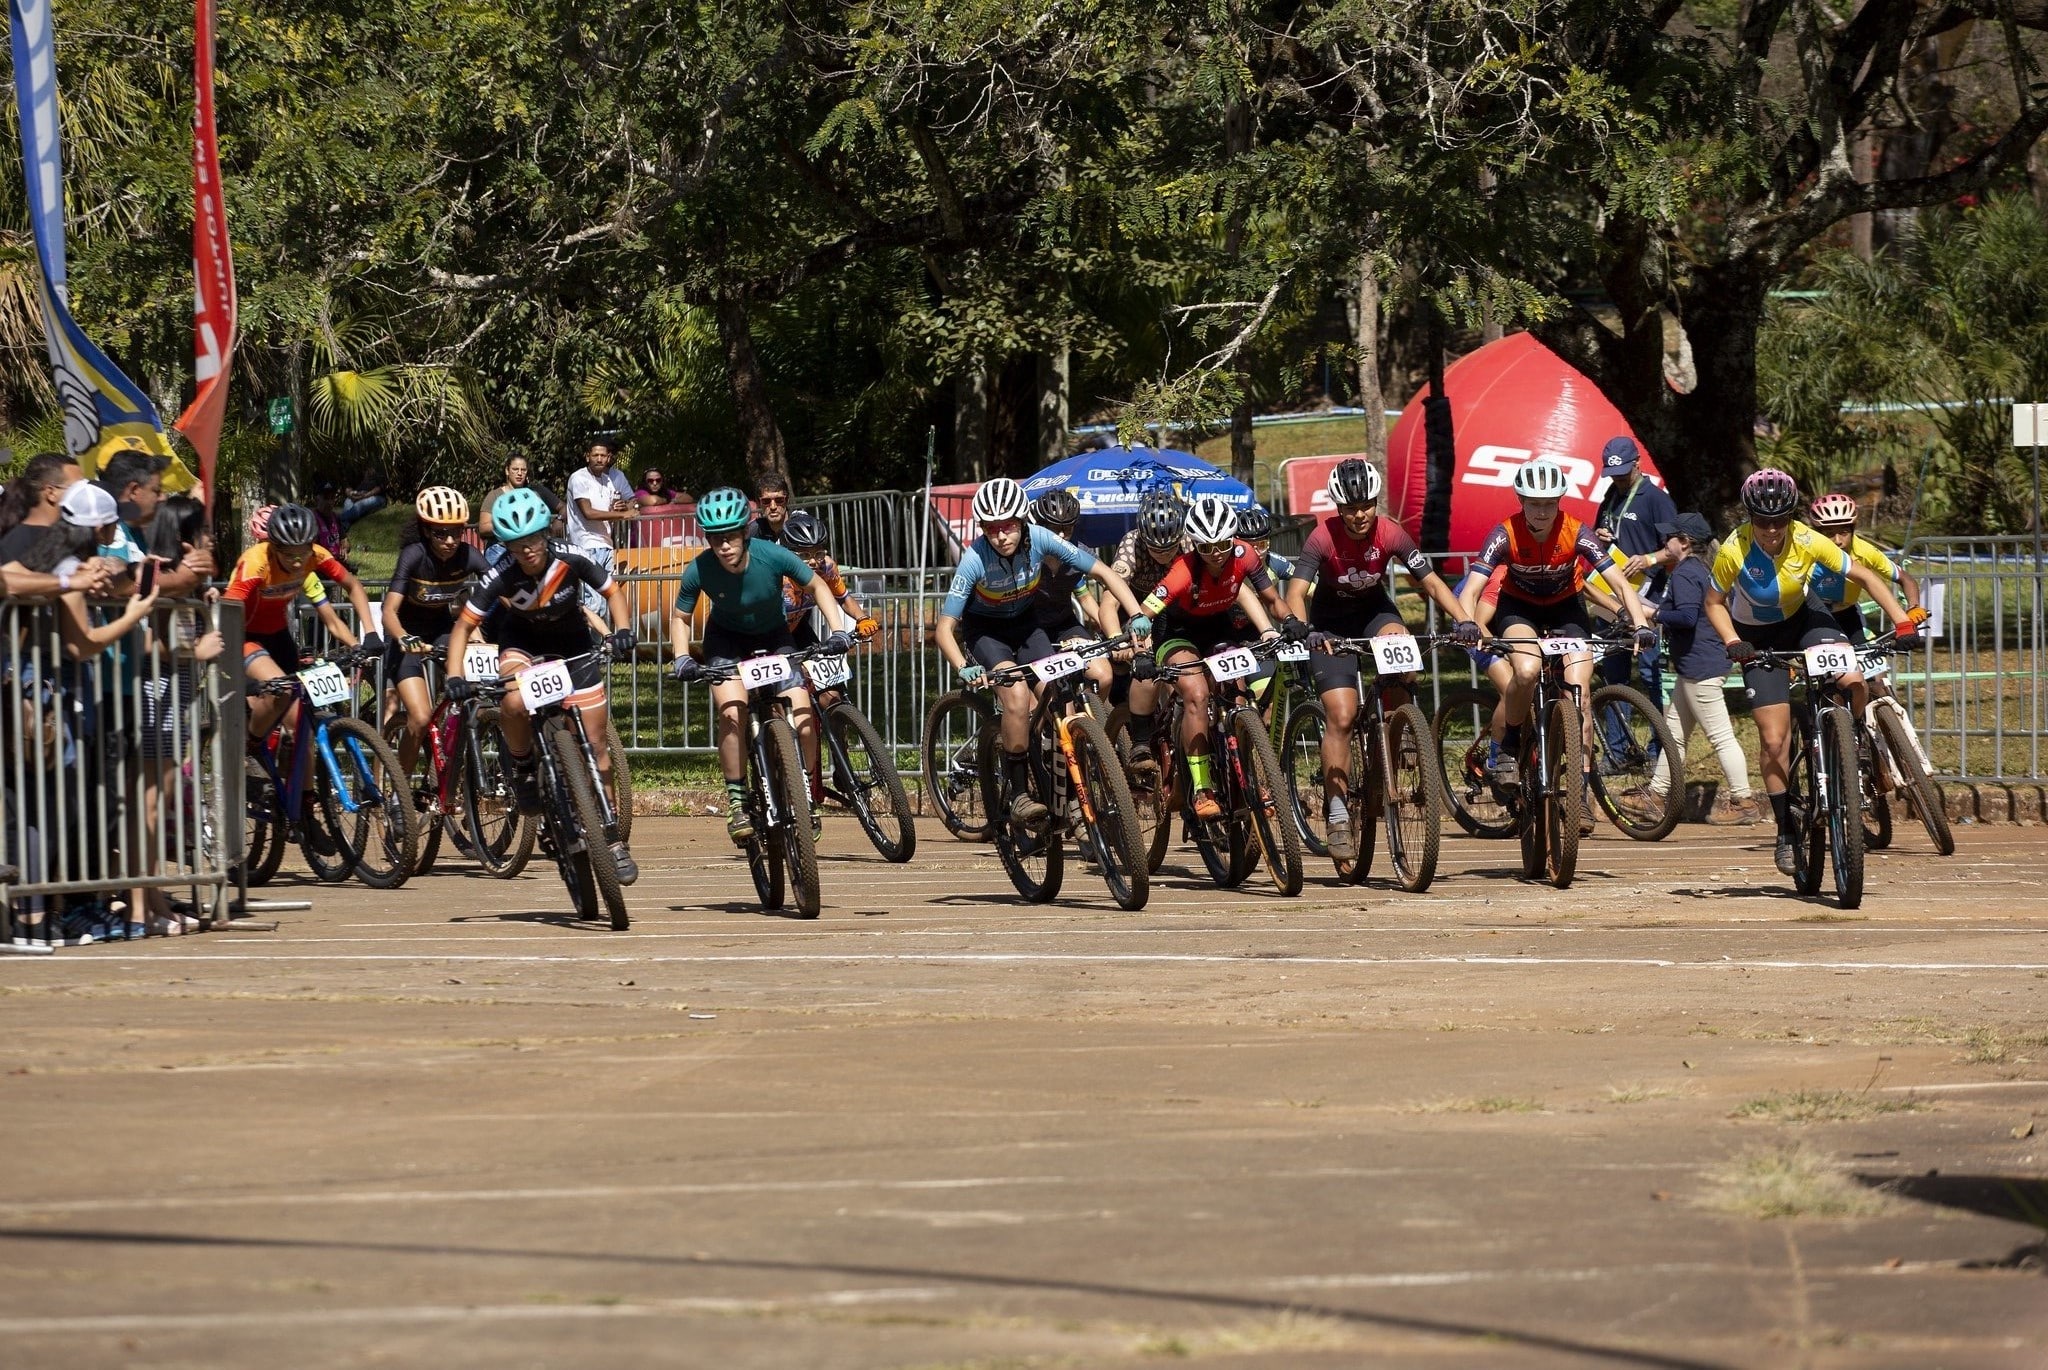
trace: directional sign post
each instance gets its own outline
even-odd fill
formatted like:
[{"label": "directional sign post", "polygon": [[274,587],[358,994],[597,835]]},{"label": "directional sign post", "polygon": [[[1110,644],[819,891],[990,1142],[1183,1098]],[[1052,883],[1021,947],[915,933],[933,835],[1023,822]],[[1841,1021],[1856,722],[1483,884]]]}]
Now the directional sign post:
[{"label": "directional sign post", "polygon": [[281,396],[270,399],[268,407],[268,418],[270,430],[275,436],[283,436],[293,432],[295,425],[295,418],[292,401],[289,396]]}]

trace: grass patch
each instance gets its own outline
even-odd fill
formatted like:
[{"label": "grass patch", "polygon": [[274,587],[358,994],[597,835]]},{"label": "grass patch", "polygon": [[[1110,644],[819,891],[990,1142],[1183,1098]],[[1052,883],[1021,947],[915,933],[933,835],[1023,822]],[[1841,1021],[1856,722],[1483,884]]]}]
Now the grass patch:
[{"label": "grass patch", "polygon": [[1623,1085],[1610,1085],[1607,1089],[1607,1101],[1616,1104],[1630,1104],[1677,1096],[1681,1092],[1675,1088],[1657,1087],[1639,1083]]},{"label": "grass patch", "polygon": [[1272,1318],[1248,1321],[1197,1333],[1152,1334],[1139,1341],[1135,1350],[1144,1355],[1173,1358],[1342,1349],[1355,1344],[1355,1334],[1339,1320],[1289,1311]]},{"label": "grass patch", "polygon": [[1887,1114],[1931,1111],[1932,1104],[1910,1097],[1898,1098],[1880,1097],[1858,1092],[1803,1089],[1789,1092],[1773,1092],[1760,1098],[1750,1100],[1737,1107],[1730,1116],[1737,1118],[1760,1118],[1790,1124],[1863,1120]]},{"label": "grass patch", "polygon": [[1855,1182],[1824,1155],[1801,1144],[1785,1148],[1744,1152],[1709,1173],[1710,1186],[1697,1202],[1698,1206],[1720,1212],[1763,1220],[1787,1218],[1848,1218],[1874,1216],[1889,1206],[1886,1197]]},{"label": "grass patch", "polygon": [[1962,1038],[1964,1049],[1962,1060],[1974,1064],[2021,1064],[2032,1060],[2024,1051],[2048,1046],[2048,1033],[2007,1034],[1992,1028],[1975,1028],[1967,1031]]},{"label": "grass patch", "polygon": [[1544,1110],[1536,1100],[1512,1096],[1485,1096],[1477,1097],[1431,1100],[1413,1105],[1405,1111],[1424,1114],[1471,1114],[1536,1113]]},{"label": "grass patch", "polygon": [[1803,915],[1790,921],[1805,924],[1827,924],[1869,921],[1866,916],[1822,912]]}]

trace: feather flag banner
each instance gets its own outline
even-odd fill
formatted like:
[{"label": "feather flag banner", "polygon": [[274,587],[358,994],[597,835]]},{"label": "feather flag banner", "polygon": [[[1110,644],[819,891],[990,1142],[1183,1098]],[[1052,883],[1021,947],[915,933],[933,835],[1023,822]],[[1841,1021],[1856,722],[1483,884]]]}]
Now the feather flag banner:
[{"label": "feather flag banner", "polygon": [[176,424],[198,455],[209,512],[215,487],[214,477],[235,337],[237,301],[217,143],[214,100],[215,18],[213,0],[195,0],[195,75],[196,97],[193,149],[194,198],[195,346],[197,394]]},{"label": "feather flag banner", "polygon": [[163,481],[168,490],[190,489],[194,478],[172,452],[161,421],[149,399],[84,334],[69,310],[65,239],[63,179],[51,0],[9,0],[13,63],[30,221],[40,268],[38,290],[55,384],[63,408],[66,449],[78,457],[90,476],[114,453],[132,449],[173,459]]}]

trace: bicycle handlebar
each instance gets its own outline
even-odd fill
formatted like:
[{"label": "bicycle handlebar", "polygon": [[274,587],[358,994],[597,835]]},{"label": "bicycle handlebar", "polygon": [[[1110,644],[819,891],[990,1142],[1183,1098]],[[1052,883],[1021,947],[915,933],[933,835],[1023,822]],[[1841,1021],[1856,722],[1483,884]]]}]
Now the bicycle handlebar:
[{"label": "bicycle handlebar", "polygon": [[[1028,663],[988,670],[974,688],[988,688],[1020,683],[1031,683],[1036,680],[1035,663]],[[1093,640],[1060,649],[1076,654],[1085,661],[1097,659],[1132,645],[1130,634],[1126,632],[1114,638]]]},{"label": "bicycle handlebar", "polygon": [[[714,661],[702,665],[696,680],[707,683],[724,683],[738,678],[741,663],[737,661],[724,662]],[[821,642],[811,646],[774,653],[762,653],[757,656],[784,655],[797,663],[828,656],[841,656],[849,654],[835,650],[826,643]]]}]

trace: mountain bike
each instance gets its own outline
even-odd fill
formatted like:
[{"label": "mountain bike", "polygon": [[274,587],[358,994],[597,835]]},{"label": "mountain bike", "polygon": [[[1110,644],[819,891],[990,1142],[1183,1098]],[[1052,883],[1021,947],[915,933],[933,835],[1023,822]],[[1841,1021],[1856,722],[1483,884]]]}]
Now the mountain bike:
[{"label": "mountain bike", "polygon": [[[1662,712],[1649,697],[1630,685],[1605,684],[1597,686],[1591,694],[1590,781],[1592,799],[1622,833],[1637,841],[1659,841],[1670,834],[1682,816],[1685,789],[1683,776],[1673,774],[1680,753]],[[1595,636],[1596,646],[1610,651],[1628,646],[1630,634]],[[1659,795],[1653,785],[1662,775],[1665,791]]]},{"label": "mountain bike", "polygon": [[821,786],[823,794],[854,813],[864,833],[884,859],[892,863],[908,862],[916,850],[916,830],[905,790],[895,764],[895,756],[863,712],[849,700],[845,687],[851,675],[851,665],[843,655],[813,657],[803,663],[822,725]]},{"label": "mountain bike", "polygon": [[1213,822],[1199,819],[1193,811],[1194,787],[1178,737],[1181,706],[1177,690],[1161,713],[1154,741],[1164,795],[1170,797],[1152,834],[1155,851],[1163,848],[1167,818],[1175,801],[1212,881],[1225,889],[1242,883],[1263,859],[1279,893],[1292,897],[1302,889],[1302,839],[1291,812],[1286,782],[1263,718],[1246,687],[1262,660],[1274,659],[1283,644],[1275,638],[1254,645],[1228,647],[1204,659],[1175,666],[1159,665],[1151,672],[1164,682],[1190,671],[1207,671],[1215,683],[1209,702],[1213,788],[1224,815]]},{"label": "mountain bike", "polygon": [[568,658],[535,660],[511,677],[495,673],[470,677],[479,691],[503,694],[517,689],[524,703],[536,737],[537,779],[541,797],[538,833],[541,849],[553,857],[579,920],[595,921],[603,913],[613,931],[626,931],[631,924],[607,834],[619,829],[580,710],[567,703],[576,690],[572,677],[576,667],[589,660],[608,665],[612,654],[607,643],[600,643],[589,652]]},{"label": "mountain bike", "polygon": [[[509,878],[523,870],[535,841],[535,820],[518,813],[504,764],[502,739],[496,730],[497,708],[472,698],[457,704],[442,696],[440,686],[441,663],[446,644],[405,637],[400,648],[427,657],[426,685],[435,705],[409,777],[421,832],[413,875],[428,874],[437,859],[444,832],[460,854],[477,861],[487,872]],[[472,679],[497,675],[497,649],[493,644],[472,640],[467,650],[464,674]],[[406,727],[402,705],[385,726],[383,738],[396,756]]]},{"label": "mountain bike", "polygon": [[1889,652],[1883,648],[1859,650],[1859,665],[1871,692],[1860,740],[1859,763],[1864,779],[1864,819],[1867,848],[1888,848],[1893,836],[1891,796],[1901,795],[1910,812],[1920,819],[1937,851],[1946,857],[1955,851],[1954,837],[1925,753],[1904,706],[1891,689]]},{"label": "mountain bike", "polygon": [[1123,762],[1098,719],[1087,707],[1086,663],[1130,645],[1128,635],[1071,646],[1033,663],[989,671],[984,678],[993,687],[1033,681],[1043,687],[1029,724],[1028,770],[1034,797],[1046,807],[1046,816],[1030,828],[1009,818],[1013,796],[1005,765],[1001,764],[999,715],[992,710],[976,747],[985,812],[1001,816],[992,825],[992,836],[1004,868],[1018,892],[1029,902],[1048,902],[1058,894],[1063,878],[1065,837],[1075,835],[1085,858],[1097,865],[1116,904],[1127,911],[1142,909],[1149,896],[1149,869]]},{"label": "mountain bike", "polygon": [[[1340,879],[1353,884],[1363,882],[1373,861],[1375,822],[1383,820],[1396,882],[1408,892],[1423,892],[1432,883],[1438,859],[1442,818],[1448,805],[1428,723],[1414,699],[1390,708],[1385,693],[1423,669],[1423,643],[1408,633],[1329,641],[1331,653],[1372,659],[1376,676],[1370,688],[1361,688],[1360,708],[1351,733],[1346,785],[1356,856],[1350,860],[1333,860]],[[1328,712],[1319,696],[1298,703],[1286,722],[1282,757],[1294,806],[1326,856],[1327,814],[1322,745]],[[1429,638],[1429,645],[1451,638]]]},{"label": "mountain bike", "polygon": [[955,837],[964,841],[985,841],[991,834],[989,815],[984,806],[978,752],[980,738],[994,714],[994,704],[984,691],[957,689],[942,693],[929,708],[922,732],[920,754],[925,797],[943,826]]},{"label": "mountain bike", "polygon": [[749,871],[764,910],[780,910],[785,904],[785,889],[794,898],[796,916],[812,920],[820,915],[821,897],[807,773],[784,691],[799,680],[799,667],[818,658],[836,655],[823,643],[792,652],[764,653],[740,660],[707,662],[696,678],[711,684],[738,679],[748,690],[747,805],[753,832],[744,845]]},{"label": "mountain bike", "polygon": [[278,873],[287,841],[297,843],[316,879],[334,884],[355,876],[374,889],[396,889],[413,874],[418,840],[417,816],[395,756],[372,726],[338,711],[354,698],[354,686],[342,670],[358,668],[366,658],[359,648],[304,663],[297,673],[247,685],[248,694],[297,698],[288,735],[282,727],[266,738],[252,739],[245,766],[248,825],[246,869],[250,885],[264,885]]},{"label": "mountain bike", "polygon": [[[1861,812],[1862,787],[1853,709],[1841,676],[1857,669],[1859,653],[1846,642],[1828,642],[1795,651],[1758,651],[1751,661],[1766,666],[1793,670],[1798,688],[1791,710],[1793,725],[1787,781],[1792,810],[1795,856],[1794,888],[1804,896],[1819,892],[1825,868],[1831,864],[1838,903],[1847,910],[1860,906],[1864,884],[1864,824]],[[1865,650],[1883,650],[1878,643]]]},{"label": "mountain bike", "polygon": [[1531,696],[1529,719],[1522,729],[1518,782],[1509,786],[1489,778],[1485,781],[1493,801],[1510,817],[1511,828],[1520,838],[1524,877],[1547,880],[1562,890],[1574,879],[1585,793],[1583,724],[1578,701],[1579,689],[1564,678],[1564,664],[1571,656],[1591,650],[1585,640],[1571,636],[1539,639],[1489,639],[1484,649],[1497,655],[1538,650],[1544,659]]}]

